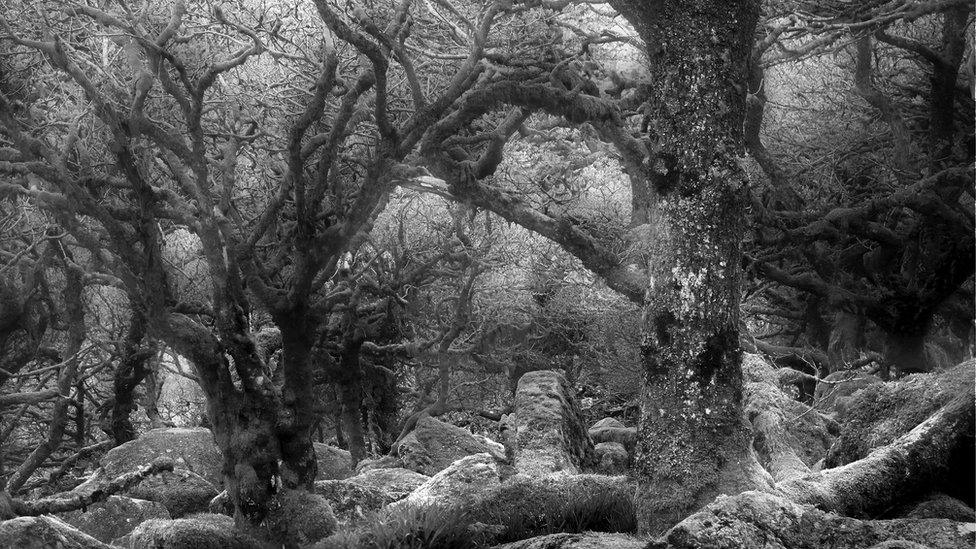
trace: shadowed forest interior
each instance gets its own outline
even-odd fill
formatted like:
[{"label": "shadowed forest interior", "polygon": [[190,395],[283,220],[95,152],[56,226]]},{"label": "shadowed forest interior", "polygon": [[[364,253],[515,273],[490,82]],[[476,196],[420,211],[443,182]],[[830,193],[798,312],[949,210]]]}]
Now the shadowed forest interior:
[{"label": "shadowed forest interior", "polygon": [[314,548],[692,549],[967,548],[976,544],[974,197],[976,60],[971,0],[36,0],[0,0],[0,547],[89,549]]}]

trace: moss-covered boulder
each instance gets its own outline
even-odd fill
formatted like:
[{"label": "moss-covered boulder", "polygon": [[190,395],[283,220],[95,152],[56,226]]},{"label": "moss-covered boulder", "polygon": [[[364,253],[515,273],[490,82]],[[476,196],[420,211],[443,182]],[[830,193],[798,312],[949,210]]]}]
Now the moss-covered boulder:
[{"label": "moss-covered boulder", "polygon": [[637,435],[637,429],[632,427],[627,427],[617,419],[608,417],[598,421],[588,429],[588,435],[594,444],[607,443],[617,443],[623,445],[627,452],[633,452],[636,445]]},{"label": "moss-covered boulder", "polygon": [[339,524],[347,524],[359,522],[395,500],[388,494],[381,489],[362,485],[348,480],[323,480],[315,482],[314,492],[327,500]]},{"label": "moss-covered boulder", "polygon": [[[207,512],[210,501],[219,494],[216,487],[200,475],[186,469],[176,469],[171,472],[164,472],[151,476],[124,492],[127,497],[160,503],[165,507],[171,517],[178,518],[196,513]],[[104,468],[100,468],[84,483],[72,490],[70,494],[89,494],[114,477],[109,475]]]},{"label": "moss-covered boulder", "polygon": [[924,547],[961,548],[972,547],[975,540],[976,525],[945,520],[921,519],[871,520],[859,520],[822,511],[812,506],[795,504],[788,500],[765,492],[749,491],[732,497],[721,496],[701,511],[687,518],[671,529],[663,536],[648,545],[648,549],[818,549],[826,547],[866,548],[888,542],[906,542],[919,544]]},{"label": "moss-covered boulder", "polygon": [[960,522],[976,522],[976,511],[960,499],[945,494],[938,493],[930,495],[917,503],[913,504],[906,514],[904,518],[929,519],[947,519]]},{"label": "moss-covered boulder", "polygon": [[318,468],[316,480],[323,480],[344,479],[355,475],[350,452],[346,450],[325,444],[317,442],[313,444]]},{"label": "moss-covered boulder", "polygon": [[636,512],[633,501],[635,486],[627,477],[588,474],[574,475],[556,474],[548,476],[533,476],[517,474],[496,485],[476,493],[464,506],[471,521],[500,527],[497,539],[501,542],[514,541],[540,535],[564,531],[578,532],[589,530],[608,532],[632,532],[636,530]]},{"label": "moss-covered boulder", "polygon": [[[631,532],[637,527],[633,500],[634,485],[624,477],[556,474],[546,477],[515,474],[502,480],[492,477],[512,470],[503,465],[495,468],[487,455],[466,457],[432,478],[430,482],[406,499],[388,506],[373,520],[340,532],[316,546],[323,549],[349,549],[361,547],[446,548],[473,549],[559,532],[582,532],[588,530]],[[443,481],[439,487],[432,484],[453,476],[457,481],[446,491]],[[483,467],[471,467],[477,459]],[[458,479],[464,471],[474,473]],[[418,498],[422,491],[426,497]]]},{"label": "moss-covered boulder", "polygon": [[504,474],[503,465],[486,452],[461,458],[435,475],[404,498],[389,507],[394,508],[413,507],[422,508],[437,506],[450,507],[462,505],[481,492],[488,490],[499,485]]},{"label": "moss-covered boulder", "polygon": [[514,465],[520,473],[532,475],[545,475],[556,472],[576,474],[595,463],[593,444],[588,436],[574,391],[563,375],[555,371],[535,371],[524,374],[519,380],[515,396],[514,429],[514,444],[515,448]]},{"label": "moss-covered boulder", "polygon": [[106,544],[55,517],[48,516],[38,517],[19,517],[0,522],[0,547],[7,549],[45,549],[49,548],[66,549],[111,549]]},{"label": "moss-covered boulder", "polygon": [[176,468],[192,471],[215,486],[222,486],[222,455],[215,442],[211,430],[204,428],[159,428],[148,431],[135,440],[125,443],[110,450],[98,461],[108,478],[113,478],[150,463],[158,457],[169,457],[176,461]]},{"label": "moss-covered boulder", "polygon": [[586,533],[560,533],[541,536],[497,546],[494,549],[642,549],[646,546],[647,541],[631,535],[615,533],[584,532]]},{"label": "moss-covered boulder", "polygon": [[148,478],[125,493],[130,496],[135,498],[158,502],[165,506],[172,518],[179,518],[192,514],[206,512],[210,502],[219,493],[216,487],[201,476],[191,471],[177,469],[172,472],[168,472]]},{"label": "moss-covered boulder", "polygon": [[368,488],[377,489],[381,491],[394,501],[402,499],[428,481],[432,477],[404,468],[378,468],[364,471],[346,480]]},{"label": "moss-covered boulder", "polygon": [[899,381],[872,384],[862,389],[852,396],[850,404],[840,418],[842,427],[840,436],[826,457],[825,464],[831,468],[864,458],[873,450],[890,443],[919,425],[955,397],[972,390],[976,377],[976,362],[969,361],[941,372],[910,375]]},{"label": "moss-covered boulder", "polygon": [[302,490],[291,490],[285,489],[278,492],[272,502],[265,523],[275,540],[287,547],[302,546],[314,543],[330,535],[337,529],[338,524],[328,501],[321,495]]},{"label": "moss-covered boulder", "polygon": [[430,476],[443,470],[462,457],[488,452],[488,448],[485,443],[466,430],[425,415],[418,420],[414,429],[398,443],[396,453],[405,468]]},{"label": "moss-covered boulder", "polygon": [[137,526],[146,520],[153,519],[171,519],[170,515],[165,506],[161,503],[122,496],[111,496],[105,500],[94,504],[85,509],[62,514],[61,518],[67,523],[81,531],[103,542],[108,543],[129,533]]},{"label": "moss-covered boulder", "polygon": [[595,445],[594,450],[597,462],[594,471],[600,474],[609,475],[618,475],[623,474],[627,471],[630,458],[629,454],[623,444],[612,442],[602,442]]},{"label": "moss-covered boulder", "polygon": [[236,530],[233,519],[225,515],[202,514],[186,518],[171,520],[154,519],[143,522],[128,535],[115,541],[113,545],[134,549],[264,549],[260,542]]},{"label": "moss-covered boulder", "polygon": [[165,506],[171,517],[175,518],[206,511],[209,503],[219,492],[222,481],[222,456],[214,442],[211,431],[204,428],[162,428],[151,430],[134,440],[111,449],[99,461],[100,466],[88,480],[72,490],[72,494],[90,493],[105,482],[149,464],[159,457],[169,457],[175,461],[177,467],[171,472],[166,472],[146,478],[123,494],[133,498],[158,502]]}]

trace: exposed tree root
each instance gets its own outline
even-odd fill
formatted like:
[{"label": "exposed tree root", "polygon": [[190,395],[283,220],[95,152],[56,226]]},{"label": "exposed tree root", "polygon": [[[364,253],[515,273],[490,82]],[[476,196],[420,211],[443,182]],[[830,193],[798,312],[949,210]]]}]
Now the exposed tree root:
[{"label": "exposed tree root", "polygon": [[[820,470],[804,441],[804,430],[832,426],[818,412],[792,400],[779,389],[774,369],[762,364],[752,356],[743,363],[748,383],[746,409],[755,435],[754,448],[761,463],[777,482],[772,488],[721,498],[678,524],[650,546],[663,548],[696,547],[783,547],[793,549],[833,546],[868,547],[931,547],[972,547],[976,528],[971,524],[938,519],[863,520],[875,517],[928,492],[948,477],[959,450],[972,442],[976,388],[972,382],[951,385],[953,397],[916,426],[899,416],[917,411],[892,409],[885,419],[901,426],[902,431],[893,431],[891,442],[873,449],[861,459],[836,468]],[[925,382],[935,384],[959,377],[962,371],[972,380],[972,363],[955,368]]]},{"label": "exposed tree root", "polygon": [[895,503],[929,489],[936,480],[947,472],[953,451],[974,428],[974,393],[971,389],[942,408],[928,419],[889,445],[876,449],[865,458],[843,466],[779,483],[776,489],[794,502],[814,504],[819,508],[850,516],[870,516],[891,507]]},{"label": "exposed tree root", "polygon": [[[875,449],[864,458],[840,467],[818,471],[810,470],[814,457],[799,439],[806,437],[811,429],[826,431],[833,426],[816,411],[791,399],[778,388],[773,368],[752,356],[745,361],[747,376],[753,381],[747,385],[747,411],[755,436],[754,446],[761,462],[776,482],[773,492],[799,504],[812,504],[823,510],[834,511],[844,515],[862,517],[875,516],[896,504],[930,489],[935,482],[947,474],[954,451],[973,433],[976,390],[973,383],[963,384],[960,392],[926,419],[888,444]],[[972,364],[960,366],[944,373],[943,377],[954,379],[964,373],[972,380]],[[942,383],[944,379],[933,379],[930,384]],[[890,415],[897,415],[898,410],[891,410]]]}]

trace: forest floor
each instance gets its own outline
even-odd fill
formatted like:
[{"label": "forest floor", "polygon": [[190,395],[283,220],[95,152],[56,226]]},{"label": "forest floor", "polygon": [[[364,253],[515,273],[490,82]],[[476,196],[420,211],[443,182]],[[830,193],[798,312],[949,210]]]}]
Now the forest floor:
[{"label": "forest floor", "polygon": [[[282,490],[266,520],[276,546],[330,548],[375,547],[502,547],[510,549],[746,547],[771,548],[865,547],[878,549],[972,547],[976,538],[974,504],[974,363],[886,382],[865,373],[846,374],[812,384],[794,371],[777,369],[759,355],[745,355],[745,417],[754,434],[748,461],[741,466],[739,484],[747,489],[720,497],[660,535],[638,535],[640,518],[633,498],[642,481],[633,468],[638,429],[610,416],[586,427],[572,385],[557,371],[532,372],[522,377],[515,395],[515,410],[501,420],[498,441],[425,415],[389,455],[367,459],[353,468],[347,451],[316,442],[319,477],[312,492]],[[235,528],[232,503],[221,487],[221,456],[208,429],[199,428],[158,428],[101,456],[96,470],[70,489],[45,497],[7,501],[7,514],[21,516],[0,523],[0,547],[130,548],[263,547],[267,545]]]}]

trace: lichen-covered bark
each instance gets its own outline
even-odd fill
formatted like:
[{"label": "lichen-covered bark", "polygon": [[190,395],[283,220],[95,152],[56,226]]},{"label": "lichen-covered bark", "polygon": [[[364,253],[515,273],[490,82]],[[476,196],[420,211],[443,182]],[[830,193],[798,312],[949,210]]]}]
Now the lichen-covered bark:
[{"label": "lichen-covered bark", "polygon": [[280,482],[280,463],[282,456],[276,429],[280,400],[274,387],[267,378],[259,374],[262,370],[257,349],[249,337],[242,309],[229,307],[217,317],[221,338],[217,339],[211,331],[179,314],[148,317],[150,330],[191,361],[207,399],[208,412],[215,440],[222,453],[224,486],[236,508],[235,520],[239,528],[258,537],[268,535],[262,526]]},{"label": "lichen-covered bark", "polygon": [[649,102],[645,108],[652,172],[646,248],[649,279],[645,301],[645,334],[642,352],[645,375],[636,467],[639,484],[637,498],[639,525],[644,532],[660,533],[717,496],[740,491],[756,482],[750,475],[756,462],[748,448],[749,436],[741,414],[742,379],[738,341],[739,274],[743,230],[745,176],[735,159],[741,148],[747,65],[759,4],[752,0],[727,2],[700,0],[691,2],[665,1],[648,2],[624,1],[613,2],[634,25],[646,43],[651,67]]}]

